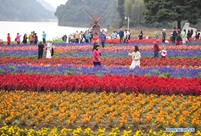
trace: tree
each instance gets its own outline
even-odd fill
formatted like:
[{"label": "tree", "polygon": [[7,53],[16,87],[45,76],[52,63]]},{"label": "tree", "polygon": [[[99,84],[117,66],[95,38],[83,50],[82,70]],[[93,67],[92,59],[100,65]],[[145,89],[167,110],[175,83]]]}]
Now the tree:
[{"label": "tree", "polygon": [[106,27],[108,25],[112,25],[116,18],[116,0],[103,0],[99,1],[89,0],[68,0],[65,4],[58,7],[57,8],[55,14],[55,15],[58,19],[58,24],[62,26],[73,26],[90,27],[90,24],[91,20],[85,12],[87,10],[90,12],[93,17],[97,15],[100,17],[105,11],[108,11],[106,15],[101,19],[102,25],[102,27]]},{"label": "tree", "polygon": [[193,24],[194,24],[198,23],[198,19],[199,19],[201,15],[201,11],[199,8],[201,7],[201,3],[200,0],[144,0],[146,10],[144,11],[145,19],[146,23],[160,22],[165,21],[170,22],[177,21],[177,28],[180,29],[181,29],[181,21],[187,21]]},{"label": "tree", "polygon": [[135,24],[140,25],[141,24],[144,17],[142,13],[144,9],[144,4],[143,0],[135,0],[135,1],[132,6],[132,10],[133,20],[135,20]]},{"label": "tree", "polygon": [[117,12],[119,13],[119,27],[122,27],[124,23],[125,13],[124,4],[124,0],[118,0]]}]

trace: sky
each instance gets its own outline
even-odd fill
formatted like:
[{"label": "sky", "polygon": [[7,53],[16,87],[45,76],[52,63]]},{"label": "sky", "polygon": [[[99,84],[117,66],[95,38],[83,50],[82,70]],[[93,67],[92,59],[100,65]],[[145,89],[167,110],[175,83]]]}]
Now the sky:
[{"label": "sky", "polygon": [[67,0],[43,0],[45,1],[55,8],[60,5],[63,4],[65,4]]}]

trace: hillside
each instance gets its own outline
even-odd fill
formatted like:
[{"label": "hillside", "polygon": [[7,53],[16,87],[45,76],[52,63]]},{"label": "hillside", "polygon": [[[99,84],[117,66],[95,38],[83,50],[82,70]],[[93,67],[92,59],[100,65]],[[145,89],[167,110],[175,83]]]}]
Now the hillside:
[{"label": "hillside", "polygon": [[99,1],[89,0],[68,0],[68,2],[64,5],[59,6],[56,11],[55,14],[55,15],[58,19],[58,24],[62,26],[74,26],[79,27],[77,26],[84,27],[89,27],[91,20],[84,11],[87,10],[91,13],[92,16],[98,15],[99,18],[107,9],[108,12],[106,16],[103,16],[105,17],[101,19],[103,28],[104,27],[111,26],[117,21],[115,21],[116,15],[116,0],[103,0]]},{"label": "hillside", "polygon": [[45,21],[53,19],[55,19],[53,12],[50,11],[46,9],[39,3],[35,0],[0,0],[1,5],[0,12],[0,20],[3,21]]},{"label": "hillside", "polygon": [[43,0],[35,0],[38,2],[46,9],[52,12],[55,12],[57,10],[55,8],[50,5],[50,4]]}]

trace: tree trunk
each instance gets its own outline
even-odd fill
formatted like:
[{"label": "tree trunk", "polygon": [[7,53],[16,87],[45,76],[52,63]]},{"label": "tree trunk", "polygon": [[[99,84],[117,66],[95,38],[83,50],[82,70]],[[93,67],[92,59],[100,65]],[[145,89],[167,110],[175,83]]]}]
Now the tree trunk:
[{"label": "tree trunk", "polygon": [[181,31],[181,21],[177,21],[177,29],[180,29]]}]

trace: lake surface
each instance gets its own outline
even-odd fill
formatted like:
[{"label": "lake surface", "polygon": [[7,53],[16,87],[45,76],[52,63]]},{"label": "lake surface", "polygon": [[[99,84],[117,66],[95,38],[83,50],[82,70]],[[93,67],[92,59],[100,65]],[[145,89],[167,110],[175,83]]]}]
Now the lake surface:
[{"label": "lake surface", "polygon": [[36,32],[38,36],[38,40],[41,41],[42,41],[42,34],[44,30],[47,36],[46,40],[51,40],[58,37],[62,37],[64,34],[68,35],[76,32],[77,31],[84,31],[88,30],[88,28],[72,27],[58,26],[58,23],[56,22],[16,22],[0,21],[0,39],[2,39],[5,41],[7,41],[7,34],[10,33],[11,39],[11,41],[15,41],[14,40],[18,32],[22,36],[21,38],[21,42],[23,37],[23,36],[26,32],[28,36],[32,31],[34,31]]}]

